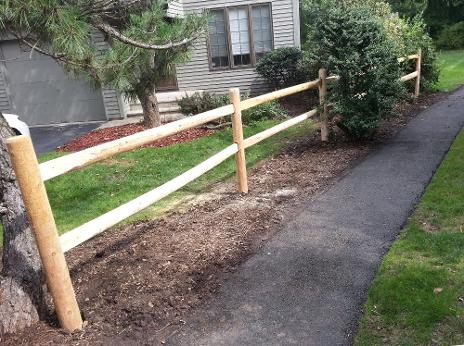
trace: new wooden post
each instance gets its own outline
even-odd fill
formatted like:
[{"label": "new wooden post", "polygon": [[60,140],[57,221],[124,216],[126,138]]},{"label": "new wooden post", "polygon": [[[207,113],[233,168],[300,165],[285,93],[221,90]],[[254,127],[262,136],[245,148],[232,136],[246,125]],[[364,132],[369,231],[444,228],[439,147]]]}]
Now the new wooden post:
[{"label": "new wooden post", "polygon": [[230,99],[232,104],[234,107],[234,112],[232,116],[232,120],[233,138],[238,147],[238,151],[236,155],[236,162],[237,172],[238,186],[240,193],[248,193],[248,185],[247,176],[246,161],[243,131],[241,105],[240,91],[237,87],[229,90]]},{"label": "new wooden post", "polygon": [[57,314],[61,327],[71,332],[82,329],[83,323],[75,295],[66,261],[61,247],[55,222],[41,175],[38,163],[30,137],[26,136],[18,136],[7,139],[7,144],[16,176],[20,187],[42,262],[48,286],[54,302]]},{"label": "new wooden post", "polygon": [[416,68],[417,74],[415,90],[415,96],[418,97],[420,96],[421,77],[421,73],[422,55],[422,49],[419,49],[418,54],[418,56],[416,64]]},{"label": "new wooden post", "polygon": [[328,106],[326,101],[327,91],[327,73],[326,69],[322,68],[319,71],[319,81],[320,79],[319,88],[320,107],[321,133],[321,139],[324,143],[328,141],[329,132],[328,119]]}]

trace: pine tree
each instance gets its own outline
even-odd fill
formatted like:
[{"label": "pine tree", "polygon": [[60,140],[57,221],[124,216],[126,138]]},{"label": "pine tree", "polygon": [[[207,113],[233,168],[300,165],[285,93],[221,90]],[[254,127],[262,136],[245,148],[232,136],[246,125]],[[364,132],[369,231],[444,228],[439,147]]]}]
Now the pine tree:
[{"label": "pine tree", "polygon": [[[167,2],[158,0],[5,0],[0,5],[0,31],[13,36],[33,50],[49,56],[64,66],[67,71],[76,75],[85,75],[98,86],[102,86],[114,88],[133,99],[137,97],[143,106],[145,124],[150,127],[160,126],[160,116],[155,92],[156,84],[171,71],[176,64],[186,61],[194,41],[204,35],[207,27],[207,16],[203,14],[192,14],[179,18],[166,18]],[[91,42],[97,32],[103,33],[109,49],[102,54]]]}]

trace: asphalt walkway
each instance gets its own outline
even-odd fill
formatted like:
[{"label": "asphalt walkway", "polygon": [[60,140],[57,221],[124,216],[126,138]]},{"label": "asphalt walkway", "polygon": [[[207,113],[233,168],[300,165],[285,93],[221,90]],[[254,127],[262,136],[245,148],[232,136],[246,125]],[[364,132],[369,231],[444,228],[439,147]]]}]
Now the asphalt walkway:
[{"label": "asphalt walkway", "polygon": [[368,289],[376,273],[382,257],[393,242],[453,141],[464,124],[464,87],[443,101],[425,110],[384,147],[373,153],[325,192],[303,206],[298,216],[290,223],[249,260],[224,284],[219,294],[203,308],[196,311],[177,335],[167,341],[170,345],[350,345],[356,330]]}]

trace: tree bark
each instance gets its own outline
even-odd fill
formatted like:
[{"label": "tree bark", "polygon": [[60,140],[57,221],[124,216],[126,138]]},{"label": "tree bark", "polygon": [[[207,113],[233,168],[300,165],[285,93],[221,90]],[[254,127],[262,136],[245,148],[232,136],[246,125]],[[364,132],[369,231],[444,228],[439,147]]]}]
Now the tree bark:
[{"label": "tree bark", "polygon": [[144,125],[151,128],[156,127],[161,125],[161,118],[160,114],[158,101],[155,93],[154,86],[153,87],[145,88],[138,92],[137,95],[141,104],[143,111],[144,121]]},{"label": "tree bark", "polygon": [[0,213],[2,221],[4,234],[2,272],[0,276],[0,334],[16,332],[36,322],[42,317],[46,316],[47,312],[41,262],[25,209],[20,190],[15,178],[10,159],[5,142],[13,133],[0,112]]}]

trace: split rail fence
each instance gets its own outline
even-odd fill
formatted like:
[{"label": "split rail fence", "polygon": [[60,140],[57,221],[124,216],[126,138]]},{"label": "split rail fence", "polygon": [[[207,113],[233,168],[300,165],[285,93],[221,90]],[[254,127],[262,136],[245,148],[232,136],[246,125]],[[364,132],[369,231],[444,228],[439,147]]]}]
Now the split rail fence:
[{"label": "split rail fence", "polygon": [[[39,164],[31,140],[29,136],[19,136],[8,139],[7,143],[13,166],[24,200],[42,262],[48,286],[53,299],[61,327],[69,331],[81,330],[83,323],[65,258],[64,253],[99,234],[183,187],[228,159],[235,155],[239,193],[248,193],[248,187],[245,150],[250,147],[272,136],[319,114],[322,140],[327,142],[329,134],[328,118],[329,107],[326,101],[328,83],[338,81],[338,76],[327,77],[326,70],[320,69],[319,79],[241,101],[239,88],[230,89],[231,104],[155,128]],[[113,210],[106,213],[70,231],[59,237],[44,183],[53,178],[109,158],[117,154],[129,151],[176,133],[225,117],[232,115],[233,144],[213,156],[170,181]],[[242,111],[258,105],[312,89],[319,89],[320,107],[309,111],[248,138],[243,138]],[[421,51],[416,54],[398,60],[402,62],[413,59],[417,60],[416,71],[401,78],[402,82],[416,78],[415,96],[419,96],[421,68]]]}]

